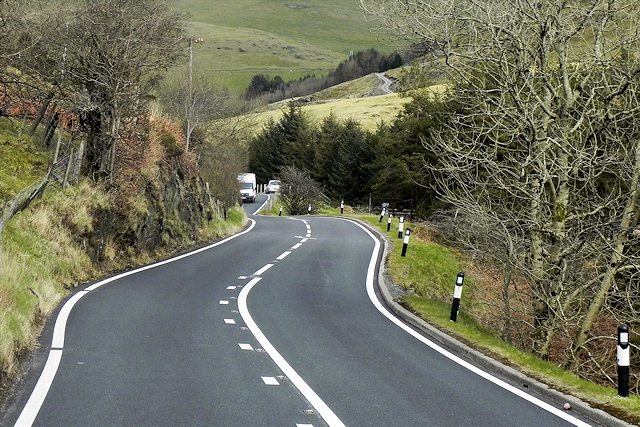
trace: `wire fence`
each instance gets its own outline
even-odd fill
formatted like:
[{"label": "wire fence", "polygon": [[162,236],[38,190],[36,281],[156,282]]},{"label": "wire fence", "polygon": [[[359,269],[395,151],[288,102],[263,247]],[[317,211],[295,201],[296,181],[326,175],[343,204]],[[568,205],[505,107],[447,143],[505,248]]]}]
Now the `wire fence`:
[{"label": "wire fence", "polygon": [[51,176],[52,178],[65,188],[77,184],[79,180],[82,161],[84,153],[84,142],[81,142],[78,147],[71,145],[63,148],[66,153],[60,154],[61,148],[60,141],[56,148],[54,159],[54,165]]}]

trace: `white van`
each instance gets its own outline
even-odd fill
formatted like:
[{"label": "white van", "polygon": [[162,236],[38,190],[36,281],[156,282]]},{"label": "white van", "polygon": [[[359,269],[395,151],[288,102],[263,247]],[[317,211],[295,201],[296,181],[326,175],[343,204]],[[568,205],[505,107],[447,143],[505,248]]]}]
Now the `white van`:
[{"label": "white van", "polygon": [[240,192],[241,197],[243,202],[255,202],[257,189],[256,178],[255,174],[251,173],[243,173],[238,176],[238,180],[241,185]]}]

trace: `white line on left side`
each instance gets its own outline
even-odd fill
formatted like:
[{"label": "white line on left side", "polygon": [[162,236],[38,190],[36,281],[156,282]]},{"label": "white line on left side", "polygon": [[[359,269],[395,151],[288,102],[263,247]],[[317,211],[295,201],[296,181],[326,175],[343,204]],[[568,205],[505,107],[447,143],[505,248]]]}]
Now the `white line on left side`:
[{"label": "white line on left side", "polygon": [[266,265],[254,273],[253,276],[259,276],[266,271],[272,267],[273,267],[274,264],[266,264]]},{"label": "white line on left side", "polygon": [[250,226],[241,232],[212,244],[182,255],[119,274],[98,282],[75,294],[63,305],[57,317],[54,328],[51,348],[47,360],[34,389],[22,410],[16,422],[14,427],[30,427],[34,422],[44,402],[56,375],[62,357],[66,327],[69,315],[74,305],[87,293],[107,284],[128,276],[189,257],[225,243],[249,232],[255,227],[256,221],[250,218]]},{"label": "white line on left side", "polygon": [[303,395],[330,427],[344,427],[343,423],[329,407],[288,363],[272,345],[254,321],[248,310],[247,301],[247,297],[252,288],[262,279],[259,277],[255,277],[242,288],[239,296],[238,305],[240,313],[245,323],[258,342],[285,375],[291,382]]}]

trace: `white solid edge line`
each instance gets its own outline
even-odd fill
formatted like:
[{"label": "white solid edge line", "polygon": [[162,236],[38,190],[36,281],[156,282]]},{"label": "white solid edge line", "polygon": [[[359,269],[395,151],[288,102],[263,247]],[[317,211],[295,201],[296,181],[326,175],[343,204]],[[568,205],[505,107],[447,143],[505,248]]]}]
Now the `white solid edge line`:
[{"label": "white solid edge line", "polygon": [[62,307],[56,319],[52,341],[52,348],[35,387],[16,422],[14,427],[28,427],[33,424],[53,382],[62,357],[67,319],[73,307],[85,294],[104,285],[130,275],[179,260],[207,250],[227,242],[252,230],[256,223],[254,219],[249,219],[250,225],[247,229],[208,246],[178,256],[117,275],[98,282],[72,296]]},{"label": "white solid edge line", "polygon": [[284,374],[303,395],[330,427],[344,427],[344,425],[331,409],[325,403],[288,363],[271,344],[254,321],[248,310],[247,303],[247,297],[253,286],[262,279],[259,277],[255,277],[243,287],[239,295],[238,305],[240,313],[246,325],[259,343]]},{"label": "white solid edge line", "polygon": [[590,424],[586,423],[519,389],[469,363],[428,339],[421,334],[409,327],[386,309],[379,300],[375,294],[374,285],[375,272],[380,245],[380,241],[365,227],[354,220],[338,218],[355,224],[365,231],[374,241],[375,245],[368,269],[366,286],[369,297],[376,308],[386,317],[399,327],[429,347],[463,367],[500,387],[549,412],[577,426],[584,427],[590,427]]},{"label": "white solid edge line", "polygon": [[253,276],[259,276],[261,275],[273,266],[275,264],[267,264],[253,274]]},{"label": "white solid edge line", "polygon": [[56,372],[61,360],[62,354],[62,349],[52,349],[49,353],[44,369],[28,401],[15,424],[16,427],[31,426],[35,420],[41,406],[45,399]]},{"label": "white solid edge line", "polygon": [[251,215],[255,215],[258,214],[267,203],[270,200],[271,196],[269,195],[267,195],[267,198],[264,203],[257,208]]}]

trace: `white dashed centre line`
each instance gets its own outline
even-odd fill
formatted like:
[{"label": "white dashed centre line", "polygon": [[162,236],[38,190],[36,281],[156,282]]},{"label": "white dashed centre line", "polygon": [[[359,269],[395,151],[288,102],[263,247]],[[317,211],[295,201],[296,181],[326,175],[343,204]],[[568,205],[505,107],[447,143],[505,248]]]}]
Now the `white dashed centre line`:
[{"label": "white dashed centre line", "polygon": [[238,343],[239,347],[243,350],[253,351],[253,348],[251,344],[242,343]]},{"label": "white dashed centre line", "polygon": [[226,318],[225,320],[224,318],[224,323],[227,324],[236,324],[236,323],[234,319],[230,319]]},{"label": "white dashed centre line", "polygon": [[221,305],[228,305],[229,303],[229,301],[227,300],[220,300],[219,303]]},{"label": "white dashed centre line", "polygon": [[292,250],[295,250],[299,248],[302,244],[300,243],[297,244],[291,247]]},{"label": "white dashed centre line", "polygon": [[276,386],[280,385],[276,378],[274,377],[261,377],[263,381],[266,385]]},{"label": "white dashed centre line", "polygon": [[280,260],[279,261],[287,257],[291,252],[292,251],[285,251],[285,252],[276,258],[276,260]]},{"label": "white dashed centre line", "polygon": [[238,287],[236,286],[229,286],[225,289],[230,290],[234,290]]}]

